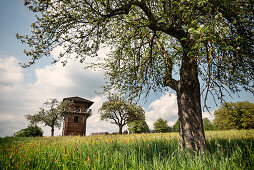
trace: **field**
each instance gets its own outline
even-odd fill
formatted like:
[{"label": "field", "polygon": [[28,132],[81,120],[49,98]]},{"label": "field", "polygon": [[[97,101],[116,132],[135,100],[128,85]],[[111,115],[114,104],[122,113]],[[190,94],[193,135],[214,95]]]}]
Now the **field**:
[{"label": "field", "polygon": [[123,169],[142,169],[146,170],[159,169],[209,169],[213,170],[222,169],[253,169],[254,165],[254,130],[243,130],[239,131],[233,130],[228,131],[216,131],[206,132],[207,144],[210,151],[204,154],[191,153],[181,149],[178,143],[178,134],[174,133],[158,134],[121,135],[93,136],[83,137],[79,136],[71,137],[48,137],[26,138],[14,138],[12,137],[0,138],[0,169],[92,169],[96,170],[101,169],[105,170],[110,169],[122,170]]}]

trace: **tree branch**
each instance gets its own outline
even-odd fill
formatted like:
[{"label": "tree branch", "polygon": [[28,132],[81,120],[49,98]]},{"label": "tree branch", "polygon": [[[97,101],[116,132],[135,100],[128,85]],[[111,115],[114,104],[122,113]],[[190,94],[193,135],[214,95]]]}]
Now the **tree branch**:
[{"label": "tree branch", "polygon": [[155,38],[154,39],[154,40],[160,52],[163,56],[166,67],[166,70],[165,75],[163,79],[163,82],[165,86],[169,86],[170,87],[174,90],[177,91],[177,87],[178,81],[173,78],[172,75],[173,63],[170,57],[169,57],[167,52],[162,44]]}]

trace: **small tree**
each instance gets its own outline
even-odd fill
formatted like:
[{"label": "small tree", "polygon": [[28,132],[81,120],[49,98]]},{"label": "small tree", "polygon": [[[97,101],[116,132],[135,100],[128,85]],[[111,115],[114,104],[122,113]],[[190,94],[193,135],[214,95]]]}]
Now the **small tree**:
[{"label": "small tree", "polygon": [[173,125],[172,130],[174,132],[179,132],[179,120],[177,120],[177,122]]},{"label": "small tree", "polygon": [[213,130],[213,126],[211,121],[207,118],[204,118],[203,120],[203,124],[204,130]]},{"label": "small tree", "polygon": [[141,120],[138,120],[128,123],[128,129],[130,133],[147,133],[149,132],[149,128],[145,120],[145,119]]},{"label": "small tree", "polygon": [[37,113],[33,115],[32,115],[29,114],[24,116],[29,120],[31,124],[43,123],[46,127],[47,126],[51,127],[51,136],[54,136],[54,129],[55,127],[60,128],[61,126],[61,122],[63,118],[63,114],[64,110],[68,109],[68,107],[72,104],[69,100],[68,102],[67,100],[60,103],[57,99],[50,99],[50,100],[44,103],[44,107],[40,108],[40,111]]},{"label": "small tree", "polygon": [[118,125],[119,129],[119,133],[122,134],[122,129],[126,124],[136,120],[142,120],[142,117],[144,117],[144,111],[142,107],[140,106],[135,105],[137,104],[128,103],[123,99],[115,94],[111,95],[109,95],[108,100],[109,101],[104,102],[99,110],[99,112],[101,116],[101,120],[106,120],[106,121],[110,120],[112,124],[114,124]]},{"label": "small tree", "polygon": [[32,125],[28,126],[28,127],[17,132],[15,134],[16,137],[30,137],[43,136],[43,130],[39,127],[36,125]]},{"label": "small tree", "polygon": [[253,129],[254,127],[254,104],[247,101],[245,101],[243,102],[232,103],[230,102],[226,103],[222,104],[222,105],[219,109],[214,112],[215,117],[214,122],[215,126],[220,130],[233,129]]},{"label": "small tree", "polygon": [[155,124],[153,124],[155,132],[163,132],[161,133],[165,132],[169,132],[173,130],[172,129],[169,125],[168,127],[167,120],[165,120],[161,118],[160,118],[155,122],[153,123]]}]

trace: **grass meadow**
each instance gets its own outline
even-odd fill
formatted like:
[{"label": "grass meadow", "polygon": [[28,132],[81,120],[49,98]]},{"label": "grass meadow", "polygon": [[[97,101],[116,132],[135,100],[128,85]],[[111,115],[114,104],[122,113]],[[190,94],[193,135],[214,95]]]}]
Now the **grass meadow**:
[{"label": "grass meadow", "polygon": [[16,138],[12,137],[0,138],[0,169],[85,169],[102,170],[113,169],[118,170],[131,169],[136,170],[140,169],[144,170],[161,169],[189,169],[193,170],[202,169],[208,169],[212,170],[223,169],[244,169],[254,169],[254,130],[230,130],[228,131],[210,131],[206,132],[207,145],[209,150],[206,154],[191,153],[181,149],[178,141],[180,136],[176,133],[152,134],[109,135],[105,136],[92,136],[84,137],[80,136],[64,137],[42,137],[28,138],[24,137]]}]

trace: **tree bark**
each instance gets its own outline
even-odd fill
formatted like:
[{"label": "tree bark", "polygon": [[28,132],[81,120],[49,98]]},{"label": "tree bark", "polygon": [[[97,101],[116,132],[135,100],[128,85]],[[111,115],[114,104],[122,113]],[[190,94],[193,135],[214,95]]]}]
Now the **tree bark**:
[{"label": "tree bark", "polygon": [[191,40],[187,41],[180,41],[183,48],[183,54],[182,63],[180,71],[180,80],[178,81],[172,78],[172,62],[165,49],[159,42],[155,40],[157,46],[162,54],[163,55],[166,67],[166,70],[163,82],[165,86],[169,86],[170,87],[177,92],[178,109],[179,121],[179,129],[180,137],[181,141],[180,142],[182,146],[187,148],[191,150],[202,150],[202,151],[206,150],[206,145],[205,136],[203,128],[202,113],[201,109],[200,90],[200,86],[198,78],[198,68],[197,59],[195,58],[195,54],[191,47]]},{"label": "tree bark", "polygon": [[206,144],[204,131],[203,126],[201,106],[200,95],[200,86],[198,78],[198,68],[196,59],[190,57],[185,53],[182,60],[182,65],[180,71],[180,79],[178,83],[177,94],[178,107],[179,121],[179,131],[181,139],[181,145],[186,148],[190,150],[198,150],[202,151],[206,150]]},{"label": "tree bark", "polygon": [[54,136],[54,127],[55,126],[51,127],[51,136]]},{"label": "tree bark", "polygon": [[85,115],[84,118],[84,131],[83,135],[86,136],[86,124],[88,116]]}]

